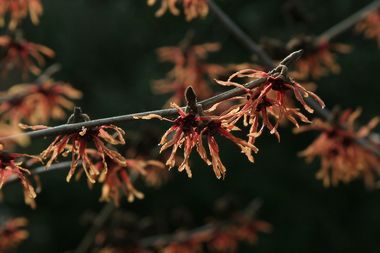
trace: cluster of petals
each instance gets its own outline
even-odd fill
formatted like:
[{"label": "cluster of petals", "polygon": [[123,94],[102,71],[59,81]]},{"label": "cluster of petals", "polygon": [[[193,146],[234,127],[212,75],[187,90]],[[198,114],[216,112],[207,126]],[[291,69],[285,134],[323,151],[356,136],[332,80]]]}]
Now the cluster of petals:
[{"label": "cluster of petals", "polygon": [[23,73],[25,79],[30,71],[32,73],[37,76],[41,71],[40,67],[45,65],[45,57],[52,58],[55,54],[53,50],[43,45],[27,41],[20,36],[16,33],[16,34],[11,36],[7,35],[0,36],[0,48],[4,50],[5,54],[0,63],[2,67],[2,74],[5,75],[11,70],[17,67],[21,69]]},{"label": "cluster of petals", "polygon": [[[258,233],[270,233],[272,230],[272,226],[268,223],[264,221],[254,219],[245,215],[239,215],[241,214],[235,216],[224,225],[220,225],[211,223],[209,224],[210,228],[203,231],[196,232],[188,235],[184,230],[183,234],[187,239],[180,242],[173,242],[167,245],[162,251],[163,252],[171,253],[184,252],[204,252],[203,249],[206,245],[208,252],[229,252],[233,253],[238,251],[238,247],[239,243],[244,242],[249,243],[253,245],[257,243],[258,237]],[[181,238],[181,233],[178,233],[178,237]]]},{"label": "cluster of petals", "polygon": [[191,84],[196,93],[198,94],[200,99],[207,98],[214,94],[209,84],[209,80],[224,73],[225,69],[220,65],[206,63],[205,60],[210,52],[215,52],[220,49],[220,45],[217,43],[207,43],[199,45],[186,45],[190,43],[186,40],[178,47],[163,47],[158,49],[157,51],[160,61],[174,64],[174,66],[168,73],[165,79],[158,80],[153,83],[153,91],[157,94],[162,94],[171,93],[173,94],[169,101],[168,106],[171,102],[181,105],[184,101],[184,93],[188,85]]},{"label": "cluster of petals", "polygon": [[[102,182],[102,188],[101,201],[107,201],[107,202],[112,200],[114,204],[118,206],[120,205],[121,193],[122,193],[126,196],[128,201],[130,202],[134,201],[135,198],[140,199],[144,198],[144,194],[136,189],[133,183],[134,179],[139,175],[146,179],[149,175],[152,177],[158,173],[154,173],[166,167],[164,164],[158,161],[154,160],[130,159],[126,159],[124,164],[121,164],[108,159],[107,163],[108,167],[108,172],[98,179],[101,184]],[[104,165],[101,163],[97,163],[97,169],[101,171]],[[153,182],[157,182],[159,178],[155,178]]]},{"label": "cluster of petals", "polygon": [[25,203],[29,205],[34,208],[35,204],[34,200],[36,197],[36,193],[28,178],[31,172],[27,169],[22,167],[25,159],[28,158],[36,159],[38,158],[27,155],[16,153],[9,153],[3,150],[3,147],[0,143],[0,190],[6,182],[11,179],[15,177],[19,180],[23,188],[24,194]]},{"label": "cluster of petals", "polygon": [[[215,136],[221,136],[235,143],[252,163],[254,161],[250,151],[258,152],[258,148],[244,140],[235,136],[230,132],[238,129],[230,119],[236,114],[236,109],[226,111],[224,114],[217,116],[208,116],[204,115],[200,116],[191,111],[187,112],[175,104],[171,105],[177,109],[179,116],[174,120],[162,117],[154,114],[142,117],[144,119],[148,119],[157,118],[162,120],[166,120],[174,124],[165,132],[160,143],[162,152],[167,149],[171,148],[170,156],[165,163],[170,169],[177,165],[176,152],[183,147],[184,156],[183,160],[178,166],[178,171],[186,171],[188,177],[192,177],[192,172],[190,167],[189,160],[192,150],[196,147],[197,152],[202,159],[213,168],[214,173],[218,179],[224,178],[226,172],[226,168],[221,161],[219,147]],[[209,152],[207,152],[203,142],[204,137],[207,141],[207,145]]]},{"label": "cluster of petals", "polygon": [[41,83],[33,84],[21,84],[12,86],[8,91],[3,93],[2,96],[4,100],[0,105],[1,120],[7,120],[12,124],[17,124],[21,122],[34,125],[47,123],[51,119],[60,120],[65,118],[66,114],[65,110],[72,110],[75,104],[70,100],[81,98],[82,93],[71,86],[70,84],[62,82],[57,82],[50,79]]},{"label": "cluster of petals", "polygon": [[[61,135],[58,135],[54,140],[40,155],[43,160],[47,160],[46,168],[51,166],[51,165],[60,155],[67,156],[71,153],[72,163],[66,179],[69,182],[74,174],[80,163],[90,183],[95,183],[97,177],[107,173],[108,166],[107,159],[123,166],[126,164],[126,159],[118,152],[106,146],[106,144],[112,145],[125,144],[124,136],[125,132],[119,127],[112,125],[103,125],[92,128],[83,128],[79,131]],[[102,169],[100,170],[97,168],[98,156],[102,164]],[[90,147],[95,146],[95,154]],[[78,173],[78,177],[82,174]]]},{"label": "cluster of petals", "polygon": [[380,172],[380,159],[374,154],[358,144],[357,140],[368,137],[371,130],[377,126],[379,122],[379,118],[375,117],[366,125],[357,130],[355,127],[355,121],[360,116],[361,110],[346,110],[341,115],[336,123],[326,122],[319,119],[315,120],[312,125],[302,127],[295,132],[317,131],[321,134],[313,141],[314,142],[299,154],[309,162],[313,161],[317,156],[321,161],[321,167],[316,175],[318,179],[322,180],[325,186],[337,185],[340,182],[347,183],[362,177],[367,187],[374,187],[376,184],[376,177]]},{"label": "cluster of petals", "polygon": [[[278,72],[268,73],[262,71],[251,69],[247,69],[239,71],[230,76],[227,81],[217,81],[220,85],[227,86],[233,86],[241,88],[246,91],[246,96],[240,98],[239,103],[234,107],[239,109],[234,116],[236,122],[242,117],[245,126],[250,125],[248,143],[254,144],[256,138],[260,136],[265,128],[266,128],[280,140],[280,136],[278,131],[278,127],[281,122],[286,119],[293,123],[296,127],[300,127],[298,121],[306,123],[310,123],[307,117],[297,108],[290,107],[288,102],[294,96],[297,100],[308,113],[313,113],[313,109],[306,103],[305,98],[310,97],[316,100],[322,108],[325,106],[324,102],[314,93],[306,89],[287,75],[287,68],[283,65]],[[247,88],[235,79],[242,79],[252,81],[262,79],[262,84],[252,89]],[[273,118],[275,122],[273,124]]]},{"label": "cluster of petals", "polygon": [[19,24],[21,20],[22,20],[29,15],[31,20],[33,24],[39,24],[39,18],[43,12],[43,7],[40,0],[0,0],[0,26],[4,26],[5,22],[5,17],[9,12],[10,20],[8,26],[10,30],[14,30]]},{"label": "cluster of petals", "polygon": [[332,43],[325,40],[317,41],[312,37],[301,37],[291,40],[287,45],[287,49],[291,51],[301,48],[304,50],[304,56],[295,63],[297,70],[293,77],[300,79],[305,79],[310,76],[314,78],[318,78],[327,74],[330,72],[334,74],[338,74],[341,68],[340,67],[336,60],[336,53],[345,54],[349,53],[351,50],[351,46],[341,43]]},{"label": "cluster of petals", "polygon": [[380,47],[380,10],[375,10],[367,15],[367,17],[365,18],[357,24],[355,28],[357,32],[362,32],[366,38],[372,39],[376,40],[379,47]]},{"label": "cluster of petals", "polygon": [[14,250],[26,239],[28,238],[29,234],[25,229],[25,227],[28,223],[26,219],[24,218],[13,218],[0,225],[0,252],[10,252]]},{"label": "cluster of petals", "polygon": [[[182,6],[183,10],[184,13],[187,21],[191,21],[193,19],[197,18],[201,18],[207,16],[209,9],[207,2],[207,0],[161,0],[161,5],[159,9],[157,10],[155,16],[159,17],[163,16],[168,10],[172,15],[178,16],[181,12],[178,6]],[[154,5],[158,1],[154,0],[148,0],[148,5],[150,6]]]}]

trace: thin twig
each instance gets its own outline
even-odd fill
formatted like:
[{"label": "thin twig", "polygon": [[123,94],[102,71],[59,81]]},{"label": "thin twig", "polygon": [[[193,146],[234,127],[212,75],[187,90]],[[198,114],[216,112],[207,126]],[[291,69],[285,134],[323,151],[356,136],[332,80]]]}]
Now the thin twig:
[{"label": "thin twig", "polygon": [[339,35],[354,25],[358,22],[365,17],[371,12],[376,9],[380,8],[380,0],[375,0],[370,4],[361,9],[345,19],[330,28],[326,31],[319,35],[315,42],[318,44],[323,43],[330,40],[335,37]]},{"label": "thin twig", "polygon": [[[0,138],[0,142],[12,140],[19,138],[21,136],[26,135],[32,138],[41,138],[54,135],[66,134],[66,133],[78,131],[84,127],[89,128],[104,125],[120,123],[129,121],[134,120],[137,118],[153,114],[159,115],[164,117],[177,115],[177,109],[161,109],[163,110],[158,110],[136,113],[112,117],[93,120],[88,121],[79,123],[69,124],[65,124],[58,126],[40,130],[33,131],[25,133],[8,136]],[[245,90],[240,88],[235,88],[230,90],[207,99],[200,102],[203,109],[206,109],[217,103],[221,102],[227,99],[245,94]],[[257,87],[265,82],[267,78],[262,78],[253,81],[246,84],[246,88],[251,89]]]},{"label": "thin twig", "polygon": [[210,11],[218,18],[225,27],[228,30],[246,47],[257,56],[267,70],[273,69],[272,59],[261,49],[260,45],[256,44],[246,33],[242,31],[240,27],[228,17],[226,13],[212,0],[207,0],[209,7]]},{"label": "thin twig", "polygon": [[[222,9],[212,0],[208,0],[209,6],[211,11],[227,29],[230,33],[237,37],[248,50],[253,54],[257,54],[262,59],[270,59],[270,63],[266,60],[262,62],[267,66],[274,68],[275,64],[271,59],[267,53],[260,47],[247,35],[245,33],[228,15],[224,13]],[[314,99],[310,97],[306,97],[305,100],[312,109],[321,117],[328,121],[334,120],[334,114],[326,108],[322,108]],[[367,150],[373,153],[380,158],[380,150],[372,144],[367,139],[361,138],[363,139],[354,139],[357,143]],[[360,15],[364,15],[366,13],[371,9],[372,11],[375,7],[379,7],[380,0],[377,0],[365,8],[366,11],[359,11]],[[243,40],[240,38],[246,38]]]},{"label": "thin twig", "polygon": [[[41,166],[31,170],[31,175],[36,175],[43,174],[47,172],[50,172],[58,170],[66,169],[70,168],[70,166],[72,162],[70,161],[63,161],[65,162],[61,162],[53,164],[48,168],[45,166]],[[11,176],[5,183],[5,184],[9,184],[14,182],[18,180],[18,177],[16,176]],[[79,163],[78,165],[80,165]]]},{"label": "thin twig", "polygon": [[[204,225],[187,231],[178,232],[173,234],[164,234],[156,235],[144,238],[138,241],[138,244],[144,248],[161,246],[170,244],[171,243],[181,243],[186,242],[197,236],[202,236],[211,234],[220,229],[230,225],[234,221],[226,221]],[[241,213],[243,216],[251,218],[255,218],[256,215],[261,206],[261,200],[255,198]]]},{"label": "thin twig", "polygon": [[104,225],[109,219],[116,208],[113,202],[108,202],[108,203],[104,205],[98,214],[95,218],[93,224],[89,230],[87,232],[81,241],[79,245],[73,252],[74,253],[86,253],[93,243],[95,237],[98,232]]}]

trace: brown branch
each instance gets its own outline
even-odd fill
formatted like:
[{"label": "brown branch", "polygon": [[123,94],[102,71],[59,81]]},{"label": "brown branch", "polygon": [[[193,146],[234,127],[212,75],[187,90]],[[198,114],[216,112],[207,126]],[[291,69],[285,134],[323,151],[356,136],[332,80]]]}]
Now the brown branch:
[{"label": "brown branch", "polygon": [[[253,54],[258,55],[260,59],[266,59],[262,61],[267,67],[274,68],[275,64],[268,54],[251,39],[225,12],[212,0],[207,0],[209,4],[210,10],[219,20],[226,28],[229,32],[242,42],[243,45]],[[334,114],[326,108],[322,108],[314,99],[310,97],[306,97],[305,100],[312,109],[321,117],[328,121],[334,120]],[[367,150],[373,153],[380,158],[380,150],[376,147],[369,141],[363,138],[361,139],[354,139],[357,143]],[[380,0],[376,0],[371,4],[357,13],[347,19],[351,22],[358,16],[362,16],[370,10],[377,8],[380,4]],[[343,26],[338,24],[338,29],[332,29],[332,32],[327,32],[321,35],[324,36],[330,36],[330,38],[338,34],[336,31],[341,30]],[[269,63],[267,59],[271,59]],[[342,23],[346,24],[347,21]]]},{"label": "brown branch", "polygon": [[319,35],[315,42],[318,44],[323,43],[330,40],[344,32],[365,17],[371,12],[376,9],[380,8],[380,0],[376,0],[371,3],[353,14],[335,25],[330,28],[326,31]]},{"label": "brown branch", "polygon": [[[191,240],[192,238],[209,234],[211,234],[233,223],[233,221],[229,220],[227,221],[214,223],[201,226],[187,231],[183,231],[171,234],[161,234],[143,238],[138,241],[138,244],[144,248],[162,246],[167,245],[171,243],[183,243]],[[251,218],[255,218],[256,215],[262,204],[260,199],[253,199],[245,209],[240,212],[243,216]]]},{"label": "brown branch", "polygon": [[98,232],[110,218],[116,208],[113,202],[108,202],[108,203],[104,205],[98,214],[95,218],[91,227],[87,232],[81,241],[79,245],[73,252],[74,253],[84,253],[88,252],[89,249],[93,243],[93,241],[95,237]]}]

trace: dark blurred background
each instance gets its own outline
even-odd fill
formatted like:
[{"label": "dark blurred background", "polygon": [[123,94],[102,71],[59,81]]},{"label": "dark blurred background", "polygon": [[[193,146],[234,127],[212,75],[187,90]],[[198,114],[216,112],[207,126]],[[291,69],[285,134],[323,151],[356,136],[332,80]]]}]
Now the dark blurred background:
[{"label": "dark blurred background", "polygon": [[[172,218],[178,209],[187,211],[190,217],[186,225],[193,227],[201,225],[208,217],[213,216],[214,202],[224,196],[230,196],[242,207],[255,198],[259,198],[264,202],[258,217],[271,223],[275,229],[271,234],[259,236],[259,243],[253,247],[243,245],[238,252],[380,252],[380,191],[368,191],[361,181],[332,188],[324,188],[321,182],[315,179],[315,173],[319,166],[318,161],[309,165],[296,155],[316,137],[312,134],[293,135],[290,126],[281,129],[281,144],[268,134],[258,140],[259,151],[254,166],[245,160],[234,145],[223,141],[221,149],[222,158],[228,170],[225,180],[217,180],[210,169],[198,159],[193,160],[193,180],[173,169],[168,183],[159,189],[151,189],[137,182],[137,187],[145,193],[145,199],[129,203],[123,202],[121,208],[135,213],[140,217],[152,217],[163,224],[161,232],[173,232]],[[83,91],[84,97],[78,104],[93,118],[98,118],[160,108],[170,96],[153,95],[150,89],[152,80],[163,78],[172,65],[159,63],[155,50],[159,47],[179,44],[188,30],[194,30],[196,43],[221,42],[223,49],[218,53],[212,54],[209,61],[222,64],[250,62],[251,56],[220,24],[211,14],[207,18],[186,22],[183,17],[175,17],[169,14],[161,18],[153,17],[157,7],[148,7],[145,1],[116,0],[43,0],[45,12],[38,27],[27,23],[23,26],[25,38],[48,46],[56,51],[57,57],[49,63],[62,63],[62,71],[55,75],[56,79],[70,82],[73,86]],[[62,252],[73,249],[77,246],[89,227],[82,221],[84,213],[96,213],[104,205],[98,201],[100,191],[99,187],[89,190],[84,179],[67,185],[64,171],[43,174],[42,178],[43,190],[37,198],[37,210],[32,210],[24,205],[19,185],[10,185],[4,189],[5,200],[0,206],[1,213],[16,216],[26,216],[29,220],[30,238],[19,248],[19,252]],[[295,1],[273,0],[215,0],[255,41],[266,36],[286,41],[299,34],[317,35],[370,2],[366,1],[341,0],[321,1],[313,0]],[[331,109],[335,104],[345,108],[363,107],[362,123],[379,113],[378,95],[380,91],[378,74],[380,59],[376,42],[364,38],[350,30],[333,40],[353,45],[352,53],[337,57],[342,70],[340,75],[329,75],[318,80],[318,93]],[[132,137],[153,139],[145,142],[146,148],[155,148],[157,140],[167,125],[151,121],[121,125]],[[300,18],[290,14],[285,6],[290,2],[298,2],[305,16]],[[37,141],[28,151],[38,153],[49,143],[45,140]]]}]

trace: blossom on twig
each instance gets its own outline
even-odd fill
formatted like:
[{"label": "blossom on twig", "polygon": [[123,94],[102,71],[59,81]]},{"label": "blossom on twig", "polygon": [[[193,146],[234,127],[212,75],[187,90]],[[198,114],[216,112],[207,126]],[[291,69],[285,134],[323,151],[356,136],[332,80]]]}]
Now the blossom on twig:
[{"label": "blossom on twig", "polygon": [[0,251],[1,253],[10,252],[10,250],[13,250],[19,246],[24,240],[28,238],[29,234],[25,229],[26,224],[27,225],[28,221],[24,218],[15,218],[9,220],[4,224],[0,224]]},{"label": "blossom on twig", "polygon": [[2,146],[0,143],[0,190],[6,182],[13,177],[17,177],[20,181],[23,188],[24,193],[25,203],[29,205],[34,209],[35,205],[34,199],[36,198],[36,193],[33,187],[27,177],[31,172],[27,169],[22,167],[22,164],[25,162],[21,160],[28,157],[36,160],[36,157],[17,153],[9,153],[4,151]]},{"label": "blossom on twig", "polygon": [[[72,161],[70,169],[66,179],[68,183],[75,172],[80,161],[81,161],[81,165],[90,183],[95,183],[95,178],[100,175],[107,173],[107,169],[108,167],[106,158],[107,158],[121,165],[126,165],[126,160],[122,155],[116,151],[106,146],[106,144],[113,145],[125,144],[124,136],[125,132],[119,127],[112,125],[103,125],[98,127],[88,128],[83,127],[80,131],[71,133],[58,135],[54,140],[39,156],[44,160],[48,160],[46,167],[50,167],[53,162],[57,159],[59,155],[66,156],[71,152]],[[82,113],[80,108],[76,107],[73,113],[68,120],[68,124],[81,122],[90,120],[87,115]],[[95,165],[97,161],[95,157],[100,157],[103,165],[102,171],[97,170]],[[96,150],[96,155],[88,149],[92,144]]]},{"label": "blossom on twig", "polygon": [[[299,108],[295,108],[289,107],[288,100],[292,94],[307,112],[313,113],[313,109],[306,103],[304,98],[309,96],[315,99],[322,108],[325,106],[323,101],[314,93],[308,90],[288,76],[287,67],[279,64],[279,67],[268,73],[252,69],[247,69],[239,71],[230,76],[227,81],[217,81],[220,85],[227,86],[234,86],[246,90],[247,96],[242,98],[237,106],[242,108],[233,116],[238,121],[242,116],[244,119],[244,125],[250,125],[249,137],[248,142],[253,145],[256,138],[260,136],[265,127],[266,128],[280,140],[280,136],[277,128],[282,120],[287,119],[299,128],[298,120],[306,123],[310,123],[307,117],[301,113]],[[250,81],[261,78],[266,78],[265,82],[261,85],[253,89],[248,89],[243,85],[235,81],[239,78],[249,79]],[[276,119],[274,125],[270,119],[270,116]],[[262,122],[260,127],[260,116]]]},{"label": "blossom on twig", "polygon": [[81,99],[82,93],[71,86],[70,84],[62,82],[56,82],[50,79],[38,84],[21,84],[13,86],[6,92],[3,93],[4,101],[0,105],[0,117],[4,120],[9,120],[11,124],[17,124],[23,121],[31,125],[47,123],[50,118],[55,119],[63,119],[66,115],[65,110],[71,110],[74,108],[74,104],[70,99]]},{"label": "blossom on twig", "polygon": [[[119,206],[121,197],[120,193],[124,193],[130,203],[136,198],[141,200],[144,196],[144,194],[136,189],[133,184],[133,173],[140,175],[145,178],[149,173],[153,174],[152,170],[161,169],[166,166],[160,162],[153,160],[148,160],[148,161],[136,159],[126,159],[124,164],[117,163],[107,158],[108,169],[108,173],[103,175],[98,181],[103,184],[102,189],[102,194],[100,199],[103,201],[108,201],[112,200],[115,205]],[[98,163],[96,167],[101,171],[104,165],[102,163]]]},{"label": "blossom on twig", "polygon": [[[202,18],[207,16],[209,10],[208,5],[206,0],[161,0],[161,7],[157,10],[155,14],[158,18],[162,16],[168,11],[172,14],[176,16],[180,15],[180,9],[178,9],[178,5],[182,5],[183,10],[187,21],[191,21],[193,19],[198,18]],[[157,1],[155,0],[148,0],[147,2],[149,6],[150,6],[154,5]]]},{"label": "blossom on twig", "polygon": [[367,15],[367,17],[365,18],[356,25],[355,30],[364,34],[365,37],[371,39],[375,39],[377,42],[379,48],[380,46],[380,10],[375,10]]},{"label": "blossom on twig", "polygon": [[29,15],[31,20],[33,24],[37,25],[39,22],[39,18],[43,12],[43,7],[40,0],[0,0],[0,26],[4,26],[5,22],[5,15],[10,12],[10,21],[8,26],[10,30],[15,30],[18,25],[22,19]]},{"label": "blossom on twig", "polygon": [[380,159],[374,154],[364,148],[355,141],[361,138],[369,137],[370,132],[379,122],[379,118],[375,117],[366,125],[357,130],[355,127],[355,121],[360,116],[361,110],[352,111],[347,109],[341,115],[337,123],[325,122],[319,119],[315,120],[312,125],[304,126],[294,131],[298,132],[315,131],[321,132],[319,137],[315,139],[313,143],[300,153],[301,157],[305,157],[306,161],[310,162],[319,156],[321,162],[321,167],[316,175],[318,179],[322,180],[325,186],[335,186],[340,182],[347,183],[358,178],[363,178],[367,187],[374,187],[376,175],[380,173]]},{"label": "blossom on twig", "polygon": [[322,41],[318,42],[312,37],[300,37],[292,40],[286,46],[289,51],[293,51],[296,49],[303,49],[304,53],[303,57],[296,62],[297,71],[292,75],[299,79],[305,79],[309,76],[314,78],[318,78],[327,74],[330,72],[336,74],[340,72],[340,67],[336,60],[335,51],[336,53],[345,54],[351,52],[351,46],[341,43],[332,43],[328,41]]},{"label": "blossom on twig", "polygon": [[6,35],[0,36],[0,49],[4,51],[4,56],[0,62],[3,69],[1,74],[6,75],[8,72],[16,67],[21,69],[23,73],[23,77],[26,78],[29,72],[33,73],[34,75],[38,75],[41,71],[40,67],[44,66],[45,62],[44,57],[52,58],[55,54],[53,50],[43,45],[27,41],[18,34],[12,36]]},{"label": "blossom on twig", "polygon": [[154,82],[152,88],[155,93],[159,94],[174,93],[172,97],[169,100],[169,104],[172,102],[181,105],[184,101],[184,91],[190,83],[201,100],[214,94],[206,79],[213,78],[227,71],[222,67],[216,64],[212,64],[205,62],[205,60],[209,53],[218,51],[221,46],[217,43],[207,43],[199,45],[189,45],[189,38],[186,38],[179,47],[162,47],[157,50],[159,57],[162,62],[168,62],[174,64],[174,66],[168,73],[165,79],[158,80]]}]

